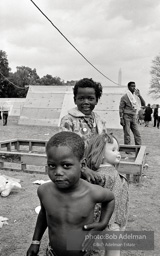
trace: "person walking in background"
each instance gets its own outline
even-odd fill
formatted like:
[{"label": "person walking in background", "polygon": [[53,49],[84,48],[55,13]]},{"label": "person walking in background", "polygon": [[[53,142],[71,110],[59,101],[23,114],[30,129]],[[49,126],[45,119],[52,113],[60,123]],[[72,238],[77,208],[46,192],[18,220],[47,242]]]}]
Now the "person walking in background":
[{"label": "person walking in background", "polygon": [[124,135],[124,144],[129,144],[131,143],[130,132],[130,128],[134,136],[134,140],[136,145],[141,145],[141,137],[140,133],[138,129],[137,116],[137,111],[140,103],[141,106],[145,106],[145,102],[141,95],[140,96],[140,91],[137,89],[136,88],[135,82],[132,82],[132,81],[128,83],[128,88],[127,93],[122,96],[120,101],[119,110],[120,119],[120,123],[123,127]]},{"label": "person walking in background", "polygon": [[8,117],[8,115],[10,108],[7,102],[4,102],[2,106],[1,107],[1,117],[3,122],[3,126],[7,125]]},{"label": "person walking in background", "polygon": [[157,106],[159,106],[158,109],[158,118],[157,127],[159,130],[160,118],[160,105]]},{"label": "person walking in background", "polygon": [[151,106],[150,108],[150,104],[149,103],[145,109],[144,118],[145,123],[145,127],[148,127],[149,125],[149,123],[152,119],[151,114],[152,116],[152,111],[153,113]]},{"label": "person walking in background", "polygon": [[152,127],[156,127],[156,126],[158,122],[158,110],[159,106],[158,103],[154,109],[153,115],[154,121],[154,126]]}]

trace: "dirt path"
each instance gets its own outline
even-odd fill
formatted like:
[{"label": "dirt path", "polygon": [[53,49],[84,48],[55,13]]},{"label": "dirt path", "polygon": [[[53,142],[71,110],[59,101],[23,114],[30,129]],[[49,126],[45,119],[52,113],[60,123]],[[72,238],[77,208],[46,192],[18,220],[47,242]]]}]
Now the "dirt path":
[{"label": "dirt path", "polygon": [[[151,124],[149,128],[146,128],[140,125],[140,130],[142,137],[143,144],[147,146],[147,151],[148,155],[146,160],[149,165],[149,168],[146,172],[146,177],[144,177],[140,185],[132,184],[130,186],[130,212],[127,230],[138,231],[154,231],[155,241],[155,247],[154,251],[123,251],[121,256],[131,256],[135,255],[140,256],[160,256],[160,177],[160,131]],[[7,175],[21,179],[22,190],[16,193],[12,193],[9,197],[5,198],[0,197],[0,216],[9,218],[8,225],[4,225],[0,231],[0,256],[21,256],[25,254],[31,240],[36,219],[37,216],[34,210],[39,203],[36,195],[37,185],[34,185],[32,182],[38,179],[47,179],[47,175],[29,174],[20,172],[20,173],[7,172]],[[48,139],[58,130],[51,127],[34,127],[28,126],[26,127],[17,125],[17,120],[9,118],[8,126],[3,126],[0,122],[0,140],[4,140],[16,138]],[[123,143],[123,134],[122,130],[113,130],[114,135],[118,138],[120,143]],[[41,248],[40,256],[44,255],[44,250],[47,240],[47,234],[45,234]],[[6,171],[0,171],[0,173],[6,173]]]}]

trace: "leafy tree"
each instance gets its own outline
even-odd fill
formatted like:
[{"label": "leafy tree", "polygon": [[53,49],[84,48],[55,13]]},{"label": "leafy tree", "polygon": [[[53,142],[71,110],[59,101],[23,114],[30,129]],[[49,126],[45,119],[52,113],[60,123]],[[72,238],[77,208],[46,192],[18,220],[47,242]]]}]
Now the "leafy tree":
[{"label": "leafy tree", "polygon": [[20,86],[21,87],[25,87],[27,85],[35,85],[40,84],[40,77],[38,75],[36,71],[36,69],[32,69],[28,67],[22,66],[16,67],[17,69],[17,71],[13,74],[12,79],[16,85]]},{"label": "leafy tree", "polygon": [[48,74],[44,76],[40,79],[41,85],[53,85],[54,83],[54,78],[50,75]]},{"label": "leafy tree", "polygon": [[[8,77],[10,69],[9,66],[7,56],[5,51],[0,50],[0,72],[6,77]],[[3,79],[2,74],[1,76],[2,81]]]},{"label": "leafy tree", "polygon": [[19,87],[15,84],[13,83],[12,74],[13,73],[10,73],[8,78],[6,77],[3,82],[3,86],[1,92],[1,97],[6,98],[14,98],[25,97],[27,93],[28,89],[29,88],[23,88]]},{"label": "leafy tree", "polygon": [[15,89],[13,85],[8,82],[9,81],[5,79],[3,82],[2,88],[1,91],[1,97],[4,98],[11,98],[15,96]]},{"label": "leafy tree", "polygon": [[17,81],[14,76],[14,74],[9,72],[10,70],[6,53],[5,51],[0,50],[0,97],[6,98],[19,97],[25,97],[27,92],[27,90],[26,88],[22,88],[22,89],[18,86],[16,86],[17,82]]},{"label": "leafy tree", "polygon": [[152,65],[150,73],[151,74],[151,78],[150,87],[149,94],[151,94],[154,96],[152,97],[156,99],[160,98],[160,56],[156,56],[154,60],[152,62],[153,65]]},{"label": "leafy tree", "polygon": [[77,81],[75,80],[71,80],[69,81],[68,82],[67,80],[66,85],[74,86],[75,85]]},{"label": "leafy tree", "polygon": [[63,79],[62,81],[61,78],[56,76],[55,78],[54,76],[54,82],[53,86],[54,84],[57,85],[63,85],[64,83]]},{"label": "leafy tree", "polygon": [[5,51],[0,50],[0,95],[1,95],[0,97],[3,97],[5,89],[7,88],[5,88],[8,84],[7,80],[6,82],[6,77],[8,77],[10,68],[9,67],[7,56]]},{"label": "leafy tree", "polygon": [[44,76],[40,79],[41,86],[42,85],[62,85],[63,83],[59,77],[51,77],[53,76],[48,74]]},{"label": "leafy tree", "polygon": [[25,97],[27,93],[28,89],[28,85],[64,85],[64,81],[59,77],[53,77],[49,75],[48,74],[41,78],[38,75],[35,68],[33,69],[23,66],[18,66],[16,72],[14,73],[10,72],[7,56],[5,51],[0,50],[0,97]]},{"label": "leafy tree", "polygon": [[24,86],[18,85],[17,80],[17,75],[15,75],[15,73],[10,72],[9,75],[10,87],[11,85],[13,89],[14,87],[14,89],[12,93],[12,97],[19,98],[21,98],[26,97],[28,90],[28,86],[22,87]]}]

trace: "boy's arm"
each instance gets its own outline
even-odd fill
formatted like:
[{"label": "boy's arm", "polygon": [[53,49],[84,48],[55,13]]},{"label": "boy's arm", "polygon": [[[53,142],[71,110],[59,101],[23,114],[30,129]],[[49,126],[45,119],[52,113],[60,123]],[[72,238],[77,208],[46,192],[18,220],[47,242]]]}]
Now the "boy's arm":
[{"label": "boy's arm", "polygon": [[86,180],[91,183],[95,184],[99,184],[101,181],[102,180],[101,177],[98,172],[92,170],[86,166],[83,168],[82,167],[81,174],[81,178]]},{"label": "boy's arm", "polygon": [[[46,213],[44,208],[41,202],[41,209],[38,215],[36,224],[35,229],[33,236],[32,242],[27,252],[27,256],[34,256],[38,255],[40,244],[40,242],[45,231],[47,227]],[[39,196],[39,191],[38,194]]]},{"label": "boy's arm", "polygon": [[84,225],[84,230],[89,231],[88,236],[89,237],[90,237],[89,234],[91,234],[91,238],[87,239],[85,237],[85,239],[82,244],[82,250],[83,252],[88,250],[88,249],[92,248],[94,241],[94,240],[92,237],[92,235],[96,235],[98,234],[106,228],[108,224],[112,214],[113,213],[115,204],[114,195],[110,190],[103,188],[99,186],[94,185],[97,190],[96,197],[96,203],[102,203],[100,220],[98,223],[96,222],[90,224]]},{"label": "boy's arm", "polygon": [[125,97],[123,96],[120,101],[119,108],[120,124],[123,126],[124,126],[124,120],[123,116],[124,114],[125,102],[123,98]]},{"label": "boy's arm", "polygon": [[107,194],[108,194],[108,201],[106,201],[102,202],[101,207],[101,215],[99,223],[102,225],[102,230],[106,228],[108,224],[114,210],[115,204],[115,200],[113,192],[112,193],[109,189],[105,189]]},{"label": "boy's arm", "polygon": [[89,224],[84,226],[84,229],[87,230],[92,230],[90,229],[97,231],[95,230],[100,231],[104,230],[107,226],[114,210],[115,204],[114,194],[108,189],[100,187],[101,186],[94,185],[96,190],[95,195],[96,203],[101,203],[101,212],[100,221],[98,222]]},{"label": "boy's arm", "polygon": [[42,205],[41,203],[41,209],[38,215],[35,229],[34,233],[33,238],[32,240],[41,241],[43,235],[47,227],[47,225],[46,214],[43,206]]}]

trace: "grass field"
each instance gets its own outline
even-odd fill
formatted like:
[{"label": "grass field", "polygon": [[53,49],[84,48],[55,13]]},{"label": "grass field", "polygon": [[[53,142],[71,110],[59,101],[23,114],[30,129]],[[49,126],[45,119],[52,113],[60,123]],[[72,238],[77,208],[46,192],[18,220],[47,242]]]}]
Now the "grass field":
[{"label": "grass field", "polygon": [[[146,160],[149,166],[148,170],[145,171],[145,175],[142,180],[141,184],[130,184],[130,210],[129,219],[127,227],[127,230],[134,231],[154,231],[155,249],[148,251],[123,251],[121,256],[131,256],[135,255],[140,256],[160,256],[160,176],[160,130],[153,128],[153,124],[151,122],[149,127],[139,126],[142,137],[143,145],[147,145],[147,156]],[[11,193],[8,197],[4,198],[0,197],[0,216],[7,217],[8,219],[8,225],[4,225],[0,230],[0,256],[20,256],[25,255],[30,243],[32,237],[37,215],[35,212],[35,207],[39,205],[39,202],[36,193],[37,189],[37,185],[33,184],[32,182],[38,179],[48,180],[48,176],[44,174],[30,174],[19,172],[4,171],[0,170],[0,174],[4,174],[21,180],[22,189],[17,192]],[[19,138],[42,139],[42,140],[50,138],[57,130],[56,128],[50,127],[17,126],[17,119],[9,118],[8,125],[3,127],[0,122],[0,141],[10,139]],[[118,139],[121,144],[123,143],[123,130],[111,130]],[[40,256],[45,255],[44,253],[47,242],[47,231],[43,238],[41,246]]]}]

